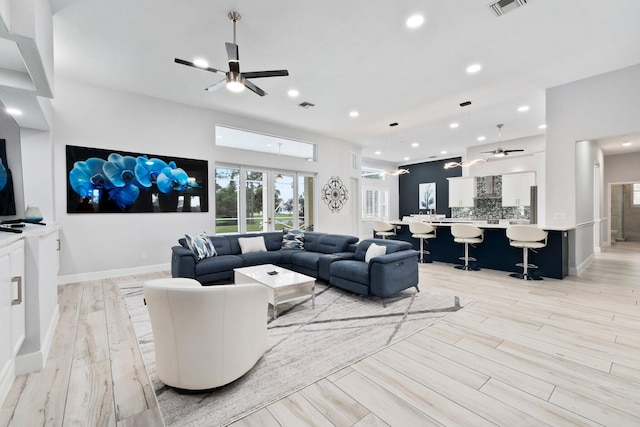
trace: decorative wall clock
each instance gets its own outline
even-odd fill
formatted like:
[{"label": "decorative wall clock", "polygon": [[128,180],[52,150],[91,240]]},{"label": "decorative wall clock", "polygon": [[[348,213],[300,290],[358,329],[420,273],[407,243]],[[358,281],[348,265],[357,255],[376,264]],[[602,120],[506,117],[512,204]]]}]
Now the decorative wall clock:
[{"label": "decorative wall clock", "polygon": [[348,190],[339,177],[332,176],[329,180],[328,183],[323,186],[322,191],[322,198],[332,212],[336,213],[340,211],[348,199]]}]

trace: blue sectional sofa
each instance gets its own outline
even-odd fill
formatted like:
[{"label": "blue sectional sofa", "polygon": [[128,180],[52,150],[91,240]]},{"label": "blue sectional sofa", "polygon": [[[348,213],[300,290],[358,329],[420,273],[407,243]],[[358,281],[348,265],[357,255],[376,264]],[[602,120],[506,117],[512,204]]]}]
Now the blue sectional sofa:
[{"label": "blue sectional sofa", "polygon": [[[358,243],[358,238],[353,236],[313,232],[304,232],[304,249],[282,249],[283,239],[283,232],[266,232],[264,233],[210,236],[217,255],[199,260],[188,247],[185,238],[179,240],[180,245],[172,247],[171,273],[173,277],[193,278],[204,284],[233,280],[233,270],[237,268],[263,264],[272,264],[323,280],[335,286],[363,295],[373,295],[385,298],[408,288],[418,286],[418,274],[417,251],[413,250],[411,243],[395,240],[369,239]],[[242,253],[238,238],[263,236],[266,250],[261,252]],[[366,251],[372,243],[386,247],[386,254],[372,258],[369,262],[365,262]]]},{"label": "blue sectional sofa", "polygon": [[[171,271],[173,277],[183,277],[196,279],[203,284],[219,281],[233,279],[233,269],[243,267],[264,264],[272,264],[318,278],[329,281],[329,267],[332,262],[339,259],[349,259],[355,256],[354,249],[350,249],[350,245],[357,242],[358,238],[353,236],[313,232],[304,232],[304,250],[282,249],[283,232],[267,232],[263,233],[213,236],[209,237],[215,248],[217,255],[213,257],[197,260],[193,253],[188,247],[184,238],[179,240],[180,246],[172,247]],[[242,254],[238,238],[263,236],[267,252],[255,252]]]}]

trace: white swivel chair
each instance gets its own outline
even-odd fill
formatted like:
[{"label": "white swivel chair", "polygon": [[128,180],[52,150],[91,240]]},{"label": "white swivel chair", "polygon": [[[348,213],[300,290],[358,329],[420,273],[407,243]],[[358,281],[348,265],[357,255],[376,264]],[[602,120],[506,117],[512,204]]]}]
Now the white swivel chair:
[{"label": "white swivel chair", "polygon": [[262,356],[267,348],[267,328],[268,288],[260,284],[202,286],[196,280],[183,278],[153,280],[146,282],[143,287],[145,301],[149,312],[154,340],[157,377],[167,385],[178,389],[194,391],[204,391],[230,383],[248,372]]},{"label": "white swivel chair", "polygon": [[451,233],[456,243],[464,243],[465,251],[464,257],[459,258],[464,260],[464,265],[455,266],[455,268],[466,270],[479,270],[479,268],[470,266],[468,261],[476,261],[474,257],[469,257],[469,245],[475,245],[483,242],[484,234],[483,230],[471,224],[451,224]]},{"label": "white swivel chair", "polygon": [[417,221],[410,221],[409,224],[409,229],[412,234],[413,238],[419,239],[420,249],[420,258],[419,262],[422,263],[424,262],[424,253],[430,254],[430,252],[424,250],[424,241],[430,239],[436,238],[436,228],[429,224],[423,222]]},{"label": "white swivel chair", "polygon": [[396,236],[395,226],[389,222],[383,221],[374,221],[373,226],[374,231],[376,236],[378,236],[385,240],[388,237]]},{"label": "white swivel chair", "polygon": [[509,240],[511,246],[518,248],[522,248],[523,254],[523,262],[515,265],[523,267],[523,273],[511,273],[510,276],[526,280],[542,280],[541,276],[531,276],[529,273],[529,268],[539,268],[533,264],[529,264],[528,260],[529,250],[540,249],[546,247],[547,243],[548,232],[531,225],[512,225],[507,228],[506,235]]}]

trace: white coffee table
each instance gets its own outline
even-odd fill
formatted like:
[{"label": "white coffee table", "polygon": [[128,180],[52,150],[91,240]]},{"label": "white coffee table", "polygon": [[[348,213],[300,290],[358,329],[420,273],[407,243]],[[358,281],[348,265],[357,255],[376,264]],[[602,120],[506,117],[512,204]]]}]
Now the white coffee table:
[{"label": "white coffee table", "polygon": [[[312,308],[315,308],[315,278],[270,264],[253,266],[234,269],[234,280],[235,284],[258,283],[263,284],[269,288],[269,302],[273,307],[273,319],[277,319],[277,305],[286,302],[310,296],[312,301]],[[270,275],[268,272],[274,272],[278,273]]]}]

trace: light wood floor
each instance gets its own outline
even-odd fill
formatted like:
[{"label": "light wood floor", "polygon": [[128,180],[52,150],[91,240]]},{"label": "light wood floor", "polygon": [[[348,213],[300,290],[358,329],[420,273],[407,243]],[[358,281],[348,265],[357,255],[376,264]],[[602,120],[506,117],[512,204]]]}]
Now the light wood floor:
[{"label": "light wood floor", "polygon": [[[623,242],[605,250],[580,277],[532,282],[519,281],[497,271],[464,272],[439,263],[421,265],[421,286],[473,299],[475,303],[426,329],[347,368],[238,421],[233,426],[394,426],[457,425],[470,426],[583,425],[640,426],[640,242]],[[103,426],[156,426],[162,423],[116,281],[107,280],[63,286],[60,295],[61,318],[45,370],[18,378],[0,412],[0,425],[23,426],[58,425]]]}]

